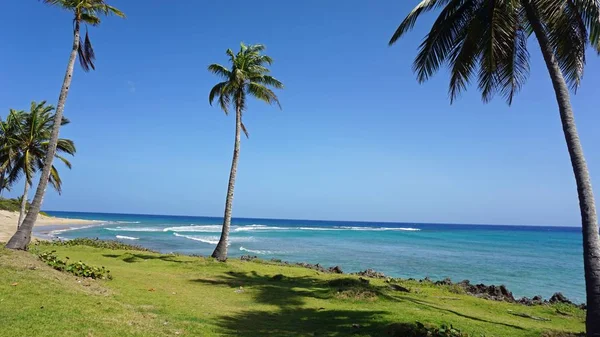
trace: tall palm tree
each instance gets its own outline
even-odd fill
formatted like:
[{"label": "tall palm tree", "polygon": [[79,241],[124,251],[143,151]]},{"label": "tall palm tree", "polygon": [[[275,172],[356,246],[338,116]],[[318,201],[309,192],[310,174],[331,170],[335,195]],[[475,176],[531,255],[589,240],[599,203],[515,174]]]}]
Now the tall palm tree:
[{"label": "tall palm tree", "polygon": [[441,66],[446,65],[450,68],[449,96],[452,101],[465,89],[472,78],[477,78],[483,101],[487,102],[497,93],[502,94],[510,106],[514,96],[525,82],[529,71],[529,54],[527,50],[527,40],[532,31],[539,45],[553,85],[566,141],[576,181],[581,213],[584,251],[584,259],[587,299],[587,336],[600,337],[600,242],[597,213],[589,173],[580,142],[570,101],[569,86],[574,90],[578,87],[583,74],[586,48],[589,44],[600,53],[600,4],[598,0],[422,0],[408,15],[394,33],[389,43],[391,45],[412,28],[420,15],[431,10],[440,10],[439,15],[421,45],[413,66],[419,82],[423,82],[430,78]]},{"label": "tall palm tree", "polygon": [[[12,135],[8,142],[4,145],[5,151],[13,153],[10,163],[4,163],[0,162],[0,166],[10,166],[10,170],[7,173],[7,180],[10,185],[14,184],[21,176],[25,177],[23,196],[21,200],[21,208],[18,223],[19,228],[23,221],[27,207],[28,194],[34,174],[43,169],[43,162],[49,146],[49,141],[54,122],[53,106],[47,105],[45,101],[38,103],[32,101],[30,111],[31,112],[23,114],[22,121]],[[76,151],[73,141],[66,139],[59,139],[57,143],[57,152],[62,152],[67,154],[74,155]],[[62,182],[58,171],[53,164],[49,181],[60,195]],[[54,157],[61,161],[70,169],[72,164],[64,157],[56,153]],[[68,119],[63,118],[62,125],[65,125],[69,123]]]},{"label": "tall palm tree", "polygon": [[241,131],[248,137],[248,132],[242,120],[243,114],[247,107],[246,103],[247,95],[252,96],[269,104],[276,104],[281,108],[278,98],[270,88],[282,89],[283,85],[280,81],[269,75],[270,71],[267,67],[273,63],[272,58],[261,53],[265,50],[265,46],[259,44],[246,46],[243,42],[237,55],[230,49],[226,51],[231,65],[231,69],[219,64],[211,64],[207,69],[224,80],[214,86],[209,94],[209,101],[210,105],[217,99],[221,108],[227,116],[230,106],[235,107],[236,123],[234,149],[226,199],[222,231],[218,244],[211,256],[222,261],[226,260],[227,254],[228,239],[231,222],[234,188],[240,149]]},{"label": "tall palm tree", "polygon": [[94,62],[95,54],[86,30],[84,42],[80,38],[80,27],[82,23],[96,26],[101,23],[100,17],[114,15],[120,17],[125,17],[124,13],[100,0],[42,0],[44,3],[55,6],[73,13],[73,42],[65,76],[57,104],[54,123],[47,152],[43,164],[43,168],[34,198],[31,204],[30,209],[21,226],[6,245],[7,248],[25,250],[30,241],[32,230],[40,210],[45,192],[51,173],[52,163],[55,156],[63,113],[71,82],[74,69],[75,59],[79,56],[80,64],[85,72],[95,68]]}]

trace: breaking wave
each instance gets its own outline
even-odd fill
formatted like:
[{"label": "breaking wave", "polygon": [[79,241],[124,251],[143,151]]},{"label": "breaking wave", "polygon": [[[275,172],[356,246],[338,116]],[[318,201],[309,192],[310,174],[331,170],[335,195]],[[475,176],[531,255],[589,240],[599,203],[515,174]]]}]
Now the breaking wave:
[{"label": "breaking wave", "polygon": [[273,252],[265,250],[254,250],[245,248],[242,246],[238,249],[241,251],[243,251],[256,254],[262,255],[269,254],[273,254]]},{"label": "breaking wave", "polygon": [[127,236],[117,235],[116,236],[117,239],[128,240],[139,240],[139,238]]}]

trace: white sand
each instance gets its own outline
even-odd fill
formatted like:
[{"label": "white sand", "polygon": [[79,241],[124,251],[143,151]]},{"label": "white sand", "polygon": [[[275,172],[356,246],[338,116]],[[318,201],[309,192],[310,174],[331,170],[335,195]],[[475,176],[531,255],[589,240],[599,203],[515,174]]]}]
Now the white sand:
[{"label": "white sand", "polygon": [[[7,242],[14,233],[16,232],[19,213],[0,210],[0,242]],[[89,225],[97,224],[101,223],[97,221],[76,219],[58,218],[41,215],[39,215],[35,225],[37,227],[47,226],[64,225],[74,226],[81,225]]]}]

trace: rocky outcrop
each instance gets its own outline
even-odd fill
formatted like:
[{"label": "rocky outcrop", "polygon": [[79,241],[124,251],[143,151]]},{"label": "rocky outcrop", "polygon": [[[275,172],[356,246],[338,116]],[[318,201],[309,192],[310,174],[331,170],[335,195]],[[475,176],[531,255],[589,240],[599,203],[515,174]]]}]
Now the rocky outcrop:
[{"label": "rocky outcrop", "polygon": [[[516,301],[512,293],[503,285],[497,286],[493,285],[487,286],[483,284],[472,285],[469,280],[465,280],[456,284],[465,290],[465,292],[473,296],[497,301],[503,301],[508,302],[515,303]],[[450,286],[453,283],[447,278],[444,283],[450,282]]]},{"label": "rocky outcrop", "polygon": [[356,275],[369,278],[381,279],[385,279],[387,278],[386,275],[380,272],[378,272],[372,269],[369,269],[355,273],[351,273],[354,275]]},{"label": "rocky outcrop", "polygon": [[555,293],[549,300],[545,300],[539,295],[532,298],[525,297],[516,299],[510,291],[503,285],[498,286],[492,285],[477,284],[475,285],[471,284],[469,280],[465,280],[454,284],[449,277],[439,281],[433,282],[428,278],[418,281],[424,283],[432,283],[439,286],[457,286],[462,289],[466,293],[472,296],[497,301],[502,301],[521,304],[530,306],[537,305],[543,305],[561,303],[563,304],[574,305],[582,309],[586,309],[584,304],[576,305],[561,293]]}]

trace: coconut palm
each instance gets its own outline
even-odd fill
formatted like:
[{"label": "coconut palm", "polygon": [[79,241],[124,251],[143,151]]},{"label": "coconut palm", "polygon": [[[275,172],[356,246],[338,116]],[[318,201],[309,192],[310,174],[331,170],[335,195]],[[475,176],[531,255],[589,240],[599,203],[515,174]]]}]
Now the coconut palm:
[{"label": "coconut palm", "polygon": [[451,102],[465,89],[471,79],[476,78],[484,103],[490,100],[498,92],[511,104],[514,96],[525,82],[529,71],[529,54],[527,50],[527,38],[533,33],[539,45],[553,85],[569,153],[576,181],[581,213],[584,248],[584,260],[587,296],[587,336],[600,336],[600,244],[598,222],[590,177],[580,142],[570,101],[569,86],[574,90],[578,87],[583,74],[586,49],[588,45],[600,52],[600,5],[598,0],[422,0],[400,24],[389,43],[391,45],[413,28],[420,15],[431,10],[440,10],[439,15],[421,45],[413,66],[419,82],[427,81],[442,66],[447,65],[450,70],[449,94]]},{"label": "coconut palm", "polygon": [[[25,177],[23,195],[21,199],[21,206],[18,224],[19,228],[23,221],[27,207],[28,194],[32,181],[34,175],[38,172],[43,169],[43,161],[48,150],[50,138],[54,123],[53,106],[47,105],[45,101],[38,103],[32,101],[30,112],[21,115],[22,123],[20,123],[4,147],[6,151],[12,153],[10,160],[11,162],[0,163],[2,167],[6,166],[11,168],[6,173],[8,184],[12,185],[23,176]],[[66,139],[58,139],[55,157],[61,161],[70,169],[72,164],[65,158],[57,153],[59,152],[74,155],[76,150],[73,141]],[[51,171],[49,182],[60,194],[62,182],[58,171],[53,164]],[[69,123],[68,119],[63,118],[62,125],[65,125]]]},{"label": "coconut palm", "polygon": [[229,179],[222,230],[219,242],[211,257],[224,261],[227,257],[227,249],[229,232],[231,223],[233,196],[239,156],[241,136],[241,131],[248,137],[248,132],[242,120],[243,114],[247,107],[247,96],[252,96],[269,104],[276,104],[281,108],[278,98],[269,87],[282,89],[283,85],[280,81],[269,75],[270,71],[268,67],[274,61],[269,56],[262,54],[266,47],[260,44],[247,46],[242,43],[239,51],[236,55],[230,48],[226,51],[231,65],[231,69],[219,64],[211,64],[207,69],[224,80],[214,86],[209,94],[209,102],[211,106],[216,99],[227,116],[230,107],[235,108],[236,120],[235,139],[233,156]]},{"label": "coconut palm", "polygon": [[8,242],[6,248],[25,250],[30,241],[32,230],[40,210],[47,185],[51,175],[52,163],[56,152],[63,113],[71,82],[74,69],[75,59],[79,56],[79,61],[84,71],[94,69],[95,54],[86,29],[85,39],[81,42],[80,33],[81,24],[96,26],[101,23],[101,16],[114,16],[125,17],[124,13],[101,0],[42,0],[44,3],[55,6],[73,13],[73,42],[65,76],[61,89],[56,109],[55,119],[39,182],[29,211],[22,225]]},{"label": "coconut palm", "polygon": [[24,112],[11,109],[4,122],[0,117],[0,196],[4,190],[11,191],[11,184],[10,184],[7,176],[9,171],[11,170],[14,156],[12,149],[8,144],[12,141],[13,136],[20,127]]}]

